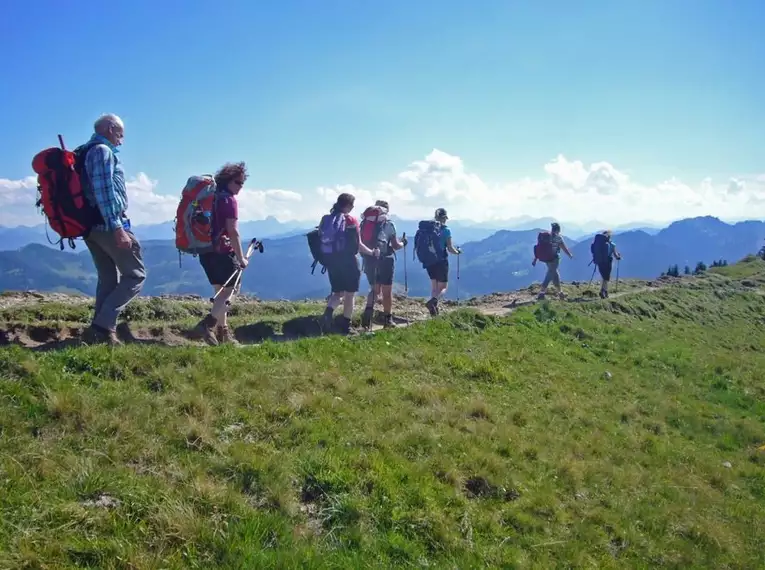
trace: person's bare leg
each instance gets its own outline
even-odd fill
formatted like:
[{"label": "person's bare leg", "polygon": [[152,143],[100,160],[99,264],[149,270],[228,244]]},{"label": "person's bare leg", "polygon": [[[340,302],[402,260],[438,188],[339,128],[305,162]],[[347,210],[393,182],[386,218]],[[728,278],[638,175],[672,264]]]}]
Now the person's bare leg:
[{"label": "person's bare leg", "polygon": [[352,317],[354,306],[354,300],[355,294],[352,292],[343,292],[343,315],[345,318],[350,320]]},{"label": "person's bare leg", "polygon": [[385,314],[391,314],[392,308],[392,285],[383,285],[379,287],[381,288],[382,300],[383,310]]}]

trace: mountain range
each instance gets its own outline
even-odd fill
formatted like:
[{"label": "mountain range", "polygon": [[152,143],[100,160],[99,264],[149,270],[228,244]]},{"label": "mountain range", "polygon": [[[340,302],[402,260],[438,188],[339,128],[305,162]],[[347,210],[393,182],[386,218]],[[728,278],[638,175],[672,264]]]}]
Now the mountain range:
[{"label": "mountain range", "polygon": [[[564,227],[571,238],[581,239],[605,228],[604,224],[594,221],[583,224],[572,224],[551,218],[535,218],[528,216],[521,216],[501,221],[477,222],[454,220],[449,223],[454,231],[459,231],[463,243],[482,240],[501,230],[529,230],[541,227],[549,227],[550,223],[557,221]],[[0,250],[15,250],[30,244],[40,244],[58,249],[56,234],[42,223],[34,226],[0,227]],[[288,221],[282,222],[271,215],[261,220],[247,221],[240,222],[240,233],[248,238],[283,238],[306,233],[311,227],[310,222]],[[168,240],[174,237],[174,221],[166,221],[161,223],[135,226],[134,230],[141,240]],[[646,222],[639,222],[611,228],[616,231],[639,229],[653,235],[660,230],[662,226]],[[416,228],[419,221],[402,219],[394,215],[392,219],[396,222],[400,233],[405,231],[410,235]]]},{"label": "mountain range", "polygon": [[[694,268],[698,261],[708,263],[722,259],[733,262],[759,250],[765,238],[765,222],[751,221],[728,224],[714,217],[700,217],[677,221],[653,234],[641,229],[614,233],[614,242],[624,258],[619,267],[620,277],[654,278],[673,264]],[[487,235],[488,229],[451,224],[455,243],[462,246],[463,256],[451,258],[449,298],[471,296],[524,287],[544,277],[544,265],[531,266],[532,252],[539,228],[494,231]],[[263,238],[264,254],[256,253],[243,277],[243,292],[265,299],[298,299],[323,297],[329,292],[328,279],[318,270],[312,275],[310,269],[312,261],[304,234],[306,229],[295,226],[283,237]],[[79,292],[93,295],[96,283],[96,275],[87,249],[79,240],[75,251],[62,251],[33,242],[12,251],[0,251],[0,289]],[[151,239],[152,233],[136,232],[141,236],[148,276],[143,292],[147,295],[176,294],[192,294],[209,295],[209,287],[197,259],[186,255],[180,258],[171,239]],[[429,281],[419,262],[413,260],[411,246],[397,253],[395,290],[403,294],[406,285],[411,296],[424,296],[429,293]],[[591,238],[578,239],[564,234],[567,245],[574,255],[573,261],[563,256],[561,272],[564,281],[588,281],[594,273],[589,249]],[[417,223],[398,220],[399,232],[413,236]],[[480,236],[469,241],[467,236]]]}]

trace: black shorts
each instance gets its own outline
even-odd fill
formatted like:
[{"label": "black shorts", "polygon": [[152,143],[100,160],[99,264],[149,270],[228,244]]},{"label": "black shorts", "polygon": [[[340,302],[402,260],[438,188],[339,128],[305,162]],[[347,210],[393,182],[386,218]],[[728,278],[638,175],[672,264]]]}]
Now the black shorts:
[{"label": "black shorts", "polygon": [[377,285],[384,285],[388,286],[393,284],[394,276],[394,259],[391,255],[379,258],[369,257],[363,257],[364,263],[364,271],[370,286]]},{"label": "black shorts", "polygon": [[609,281],[612,273],[613,260],[609,259],[606,263],[597,264],[598,270],[603,280]]},{"label": "black shorts", "polygon": [[341,255],[328,260],[327,267],[332,293],[349,292],[357,293],[359,289],[360,279],[361,273],[356,255]]},{"label": "black shorts", "polygon": [[200,254],[199,258],[201,266],[204,270],[210,284],[222,286],[228,281],[228,287],[233,287],[236,277],[230,280],[229,279],[234,272],[239,269],[239,265],[233,252],[228,254],[224,253],[211,252]]},{"label": "black shorts", "polygon": [[449,265],[448,259],[439,262],[426,268],[429,278],[438,282],[444,283],[448,283]]}]

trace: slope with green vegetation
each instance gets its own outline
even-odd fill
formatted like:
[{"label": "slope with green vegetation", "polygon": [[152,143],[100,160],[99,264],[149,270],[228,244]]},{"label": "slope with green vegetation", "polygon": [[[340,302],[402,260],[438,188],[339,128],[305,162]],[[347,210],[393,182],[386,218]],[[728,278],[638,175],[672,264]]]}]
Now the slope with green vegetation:
[{"label": "slope with green vegetation", "polygon": [[570,303],[553,301],[519,307],[508,316],[486,315],[480,302],[427,322],[370,336],[305,338],[292,342],[267,342],[245,348],[143,345],[32,351],[16,346],[0,348],[0,566],[4,568],[305,568],[414,567],[447,568],[757,568],[765,566],[765,387],[762,380],[765,361],[765,261],[753,259],[604,301]]}]

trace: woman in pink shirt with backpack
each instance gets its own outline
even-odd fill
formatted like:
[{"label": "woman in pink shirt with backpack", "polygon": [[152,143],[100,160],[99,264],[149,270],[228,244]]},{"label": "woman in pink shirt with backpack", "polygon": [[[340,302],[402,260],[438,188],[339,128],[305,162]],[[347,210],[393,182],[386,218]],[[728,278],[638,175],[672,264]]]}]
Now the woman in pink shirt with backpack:
[{"label": "woman in pink shirt with backpack", "polygon": [[238,229],[238,205],[236,197],[242,189],[247,177],[246,166],[244,162],[225,164],[215,175],[216,192],[212,214],[212,239],[213,251],[200,254],[199,258],[206,275],[216,294],[211,311],[196,326],[193,333],[210,345],[222,343],[238,344],[228,327],[227,316],[229,301],[234,291],[232,275],[247,266],[247,260],[243,254],[241,238]]},{"label": "woman in pink shirt with backpack", "polygon": [[343,316],[340,327],[342,334],[348,334],[354,306],[354,296],[359,290],[361,271],[356,254],[379,256],[379,249],[372,250],[362,243],[360,237],[360,227],[357,219],[350,215],[355,203],[355,197],[347,192],[339,195],[329,214],[323,216],[319,226],[322,252],[325,257],[332,292],[321,320],[322,331],[331,330],[334,310],[343,302]]}]

